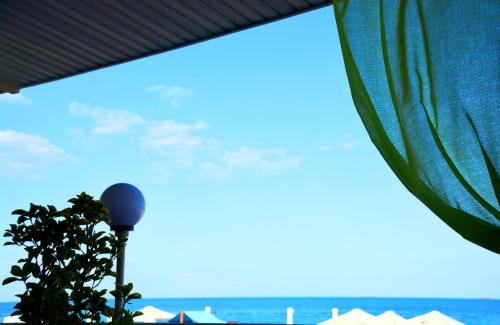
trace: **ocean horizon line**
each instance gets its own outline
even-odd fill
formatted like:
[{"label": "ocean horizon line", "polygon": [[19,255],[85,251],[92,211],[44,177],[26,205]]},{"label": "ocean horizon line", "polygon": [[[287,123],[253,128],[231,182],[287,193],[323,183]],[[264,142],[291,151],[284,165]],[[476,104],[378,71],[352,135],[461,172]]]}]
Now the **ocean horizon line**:
[{"label": "ocean horizon line", "polygon": [[[138,300],[156,300],[160,299],[173,300],[192,300],[215,299],[404,299],[415,300],[419,299],[426,300],[500,300],[500,297],[446,297],[442,296],[436,297],[414,296],[216,296],[193,296],[189,297],[143,297]],[[17,302],[12,300],[8,301],[0,300],[0,303],[14,303]],[[107,299],[111,301],[114,299]]]}]

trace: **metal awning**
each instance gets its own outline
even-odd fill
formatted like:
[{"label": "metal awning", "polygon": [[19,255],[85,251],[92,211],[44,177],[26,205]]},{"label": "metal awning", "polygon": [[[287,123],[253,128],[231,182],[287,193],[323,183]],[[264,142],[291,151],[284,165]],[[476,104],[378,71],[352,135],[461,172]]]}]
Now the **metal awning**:
[{"label": "metal awning", "polygon": [[164,52],[193,44],[326,6],[332,4],[331,0],[122,0],[94,0],[72,1],[53,0],[41,1],[17,0],[2,0],[0,4],[0,92],[16,92],[23,88],[59,79]]}]

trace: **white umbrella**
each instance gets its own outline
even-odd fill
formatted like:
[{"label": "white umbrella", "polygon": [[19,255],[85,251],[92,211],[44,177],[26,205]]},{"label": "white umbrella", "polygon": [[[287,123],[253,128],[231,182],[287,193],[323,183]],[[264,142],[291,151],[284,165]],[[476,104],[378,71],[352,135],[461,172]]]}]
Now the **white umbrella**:
[{"label": "white umbrella", "polygon": [[158,320],[167,321],[175,317],[175,315],[173,314],[151,306],[147,306],[140,310],[143,314],[143,315],[135,317],[134,320],[136,322],[154,322]]},{"label": "white umbrella", "polygon": [[437,311],[431,311],[431,312],[415,317],[409,320],[414,324],[437,325],[465,325],[465,324],[455,320],[450,317],[443,314]]},{"label": "white umbrella", "polygon": [[415,324],[402,317],[393,311],[387,311],[377,316],[362,324],[365,325],[398,325]]},{"label": "white umbrella", "polygon": [[339,316],[323,322],[319,323],[319,325],[361,325],[370,320],[374,318],[374,316],[358,308],[352,310]]},{"label": "white umbrella", "polygon": [[3,323],[25,323],[21,321],[19,316],[8,316],[3,318]]}]

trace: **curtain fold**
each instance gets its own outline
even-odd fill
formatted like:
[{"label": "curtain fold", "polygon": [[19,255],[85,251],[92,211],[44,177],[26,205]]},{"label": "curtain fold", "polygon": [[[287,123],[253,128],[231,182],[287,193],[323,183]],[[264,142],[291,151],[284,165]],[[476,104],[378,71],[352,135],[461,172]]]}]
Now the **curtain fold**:
[{"label": "curtain fold", "polygon": [[499,161],[500,137],[500,70],[499,66],[500,30],[500,0],[465,1],[445,0],[344,0],[333,3],[346,68],[355,106],[373,142],[386,161],[404,185],[442,220],[466,239],[494,252],[500,253]]}]

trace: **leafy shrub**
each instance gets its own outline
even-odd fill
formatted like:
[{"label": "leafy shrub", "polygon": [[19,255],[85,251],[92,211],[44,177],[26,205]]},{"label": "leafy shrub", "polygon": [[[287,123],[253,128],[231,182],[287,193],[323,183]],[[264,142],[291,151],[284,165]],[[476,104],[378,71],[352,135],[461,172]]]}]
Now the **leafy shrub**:
[{"label": "leafy shrub", "polygon": [[18,264],[11,266],[11,277],[4,279],[3,285],[18,281],[24,282],[25,290],[22,294],[15,295],[21,300],[15,305],[14,315],[19,315],[22,321],[31,324],[80,324],[87,322],[101,325],[103,317],[113,317],[113,324],[133,324],[133,318],[142,313],[126,310],[125,306],[131,300],[141,298],[140,294],[131,292],[133,285],[129,283],[109,292],[114,296],[122,298],[123,304],[117,311],[107,305],[106,295],[108,290],[99,288],[101,283],[107,277],[116,278],[113,265],[119,251],[125,247],[126,238],[119,239],[111,233],[97,230],[99,225],[111,223],[103,202],[94,199],[84,192],[68,201],[73,205],[59,212],[53,205],[44,206],[31,204],[29,210],[16,210],[11,213],[17,216],[17,224],[11,224],[3,236],[11,238],[3,245],[15,245],[23,248],[27,256],[18,260]]}]

